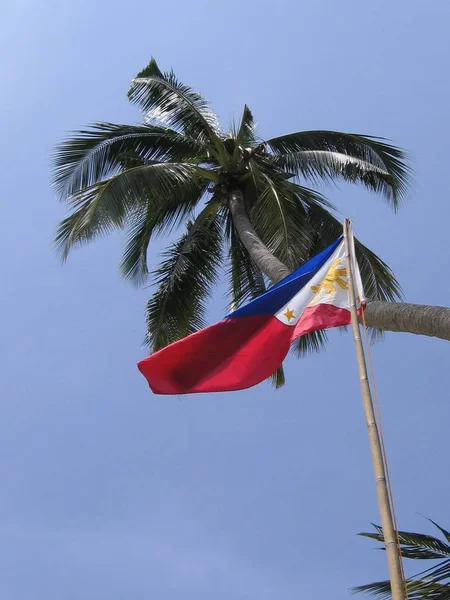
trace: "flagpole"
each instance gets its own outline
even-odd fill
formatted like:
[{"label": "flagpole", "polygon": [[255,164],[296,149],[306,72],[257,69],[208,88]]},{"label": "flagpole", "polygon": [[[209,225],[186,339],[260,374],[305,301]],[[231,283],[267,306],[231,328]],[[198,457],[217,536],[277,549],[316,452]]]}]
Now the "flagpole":
[{"label": "flagpole", "polygon": [[351,311],[351,322],[356,352],[360,382],[363,405],[368,431],[381,523],[386,552],[392,596],[392,600],[405,600],[406,596],[395,529],[393,522],[391,507],[387,486],[385,468],[376,419],[373,405],[359,323],[358,319],[355,295],[355,284],[353,272],[354,257],[352,256],[353,246],[350,241],[351,229],[351,221],[346,219],[344,225],[344,235],[349,295]]}]

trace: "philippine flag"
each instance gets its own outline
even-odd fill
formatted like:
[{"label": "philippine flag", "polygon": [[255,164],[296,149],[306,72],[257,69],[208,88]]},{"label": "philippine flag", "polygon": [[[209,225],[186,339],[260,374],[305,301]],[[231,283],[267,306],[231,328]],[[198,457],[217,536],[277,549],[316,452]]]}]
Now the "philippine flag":
[{"label": "philippine flag", "polygon": [[[351,321],[344,242],[341,237],[333,244],[253,301],[229,314],[221,321],[186,337],[151,355],[138,363],[138,367],[154,393],[179,395],[197,393],[242,390],[258,384],[272,375],[282,363],[295,339],[307,333],[322,329],[348,325]],[[354,260],[352,265],[358,309],[365,303],[358,265]]]}]

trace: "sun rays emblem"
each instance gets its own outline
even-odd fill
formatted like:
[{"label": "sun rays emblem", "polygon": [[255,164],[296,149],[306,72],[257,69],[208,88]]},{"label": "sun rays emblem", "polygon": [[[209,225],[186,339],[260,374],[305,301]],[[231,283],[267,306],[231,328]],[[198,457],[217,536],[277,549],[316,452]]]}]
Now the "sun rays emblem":
[{"label": "sun rays emblem", "polygon": [[319,285],[310,287],[315,294],[313,300],[315,299],[322,289],[328,295],[334,295],[337,290],[336,285],[342,289],[348,289],[348,283],[345,278],[347,277],[347,269],[341,266],[340,259],[338,258],[333,261],[325,277]]}]

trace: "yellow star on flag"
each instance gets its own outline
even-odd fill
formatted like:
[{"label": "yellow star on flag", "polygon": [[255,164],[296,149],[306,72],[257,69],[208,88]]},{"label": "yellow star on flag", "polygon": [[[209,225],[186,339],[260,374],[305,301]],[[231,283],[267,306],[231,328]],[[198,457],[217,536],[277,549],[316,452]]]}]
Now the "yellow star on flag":
[{"label": "yellow star on flag", "polygon": [[290,320],[294,318],[294,311],[289,309],[287,306],[287,309],[284,315],[287,319],[289,323],[290,321]]}]

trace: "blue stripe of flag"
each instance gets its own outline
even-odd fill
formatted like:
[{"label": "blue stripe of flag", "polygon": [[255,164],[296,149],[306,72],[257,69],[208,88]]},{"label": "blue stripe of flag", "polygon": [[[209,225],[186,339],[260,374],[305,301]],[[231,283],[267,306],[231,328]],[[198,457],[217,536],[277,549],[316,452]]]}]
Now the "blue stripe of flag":
[{"label": "blue stripe of flag", "polygon": [[228,314],[225,318],[231,318],[258,315],[268,315],[277,313],[296,294],[301,290],[330,257],[342,241],[342,236],[336,241],[320,253],[309,260],[291,274],[270,288],[262,295],[240,308]]}]

